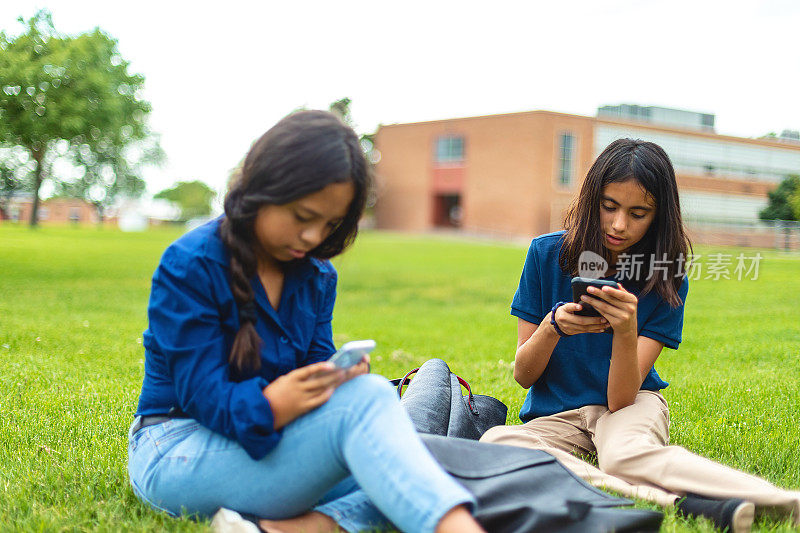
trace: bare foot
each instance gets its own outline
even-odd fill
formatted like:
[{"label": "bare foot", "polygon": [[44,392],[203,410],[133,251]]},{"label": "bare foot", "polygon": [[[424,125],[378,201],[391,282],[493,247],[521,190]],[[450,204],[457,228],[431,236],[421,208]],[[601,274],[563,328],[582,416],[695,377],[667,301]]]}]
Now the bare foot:
[{"label": "bare foot", "polygon": [[436,533],[485,533],[483,528],[476,522],[465,506],[461,505],[453,508],[441,519],[435,530]]},{"label": "bare foot", "polygon": [[317,512],[311,512],[294,518],[285,520],[270,520],[262,519],[258,522],[261,529],[270,533],[334,533],[342,531],[334,520],[327,515]]}]

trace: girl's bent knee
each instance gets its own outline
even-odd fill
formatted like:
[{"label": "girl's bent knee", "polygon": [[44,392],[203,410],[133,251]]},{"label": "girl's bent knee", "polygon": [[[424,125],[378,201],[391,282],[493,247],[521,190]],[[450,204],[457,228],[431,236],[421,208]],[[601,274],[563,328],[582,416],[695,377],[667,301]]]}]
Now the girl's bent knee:
[{"label": "girl's bent knee", "polygon": [[648,469],[640,459],[648,455],[649,449],[627,449],[624,446],[610,450],[603,450],[603,452],[598,454],[598,467],[604,472],[610,475],[623,478],[640,475],[644,471]]}]

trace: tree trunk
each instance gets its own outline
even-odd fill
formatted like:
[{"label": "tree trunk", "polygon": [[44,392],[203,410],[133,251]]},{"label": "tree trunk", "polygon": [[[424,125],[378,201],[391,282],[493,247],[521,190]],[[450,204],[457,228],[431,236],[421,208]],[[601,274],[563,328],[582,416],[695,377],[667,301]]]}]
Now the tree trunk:
[{"label": "tree trunk", "polygon": [[102,228],[104,221],[105,210],[103,205],[100,203],[96,203],[95,205],[97,217],[98,221],[97,220],[98,228]]},{"label": "tree trunk", "polygon": [[40,150],[34,150],[30,149],[31,154],[36,163],[36,167],[34,177],[33,198],[30,222],[30,227],[34,228],[38,226],[39,192],[43,177],[42,168],[42,164],[44,157],[44,152]]}]

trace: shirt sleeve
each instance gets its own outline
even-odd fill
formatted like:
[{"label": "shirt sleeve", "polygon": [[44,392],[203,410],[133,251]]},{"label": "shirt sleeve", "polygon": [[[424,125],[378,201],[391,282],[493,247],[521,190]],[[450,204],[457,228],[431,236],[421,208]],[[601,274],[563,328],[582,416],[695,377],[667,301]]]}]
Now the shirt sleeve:
[{"label": "shirt sleeve", "polygon": [[336,297],[337,283],[338,276],[334,269],[331,275],[325,276],[323,283],[323,293],[320,299],[321,304],[317,310],[317,318],[313,334],[306,357],[303,361],[302,367],[313,363],[327,360],[336,350],[333,340],[332,329],[332,325],[333,311]]},{"label": "shirt sleeve", "polygon": [[685,304],[688,293],[688,281],[685,277],[678,291],[682,303],[678,307],[673,307],[663,300],[660,301],[653,312],[639,331],[639,335],[651,338],[663,343],[667,347],[673,349],[677,349],[682,339],[682,330]]},{"label": "shirt sleeve", "polygon": [[250,456],[257,460],[265,456],[280,440],[280,432],[275,430],[271,407],[261,391],[268,383],[264,378],[258,377],[239,382],[230,381],[228,371],[228,349],[226,345],[219,308],[212,295],[212,285],[207,266],[197,259],[186,259],[168,248],[154,276],[149,307],[149,331],[155,347],[165,357],[180,408],[208,428],[239,442]]},{"label": "shirt sleeve", "polygon": [[539,264],[537,247],[536,245],[537,241],[533,240],[529,248],[517,290],[512,301],[510,314],[517,317],[537,325],[541,322],[546,313],[542,313],[542,301]]}]

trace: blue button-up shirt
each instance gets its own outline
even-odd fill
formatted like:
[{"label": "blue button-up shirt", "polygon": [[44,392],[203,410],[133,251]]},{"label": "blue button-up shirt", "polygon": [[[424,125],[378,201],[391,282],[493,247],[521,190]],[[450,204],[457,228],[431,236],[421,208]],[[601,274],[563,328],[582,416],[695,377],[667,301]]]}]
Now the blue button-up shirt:
[{"label": "blue button-up shirt", "polygon": [[178,407],[205,426],[240,443],[252,458],[261,459],[279,442],[281,432],[275,430],[271,407],[261,391],[269,382],[294,369],[329,358],[334,352],[331,323],[336,291],[337,274],[330,262],[310,258],[288,264],[278,311],[272,307],[258,277],[251,279],[258,316],[256,328],[261,340],[261,370],[238,382],[230,380],[228,358],[239,324],[237,307],[230,286],[229,255],[219,235],[220,217],[186,234],[167,248],[153,277],[148,313],[150,327],[144,332],[145,374],[136,415],[164,414],[174,407]]}]

